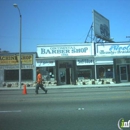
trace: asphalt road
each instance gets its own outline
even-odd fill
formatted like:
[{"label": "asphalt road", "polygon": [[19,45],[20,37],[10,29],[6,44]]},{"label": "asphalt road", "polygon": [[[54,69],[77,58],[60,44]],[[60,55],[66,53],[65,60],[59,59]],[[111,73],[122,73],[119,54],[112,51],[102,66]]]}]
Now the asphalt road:
[{"label": "asphalt road", "polygon": [[[116,88],[90,88],[68,89],[50,89],[46,95],[42,90],[39,90],[39,94],[35,96],[34,90],[27,90],[27,95],[22,95],[22,90],[12,90],[0,91],[0,130],[119,130],[117,126],[118,120],[122,118],[126,121],[130,120],[130,87],[122,87]],[[127,127],[123,129],[128,129]]]}]

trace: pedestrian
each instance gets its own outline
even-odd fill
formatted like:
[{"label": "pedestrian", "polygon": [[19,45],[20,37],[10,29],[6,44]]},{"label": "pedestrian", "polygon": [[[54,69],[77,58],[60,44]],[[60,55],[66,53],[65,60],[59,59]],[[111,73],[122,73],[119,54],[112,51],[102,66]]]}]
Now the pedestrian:
[{"label": "pedestrian", "polygon": [[39,69],[37,71],[37,82],[36,86],[35,93],[38,94],[39,86],[47,95],[47,91],[44,87],[42,81],[42,76]]}]

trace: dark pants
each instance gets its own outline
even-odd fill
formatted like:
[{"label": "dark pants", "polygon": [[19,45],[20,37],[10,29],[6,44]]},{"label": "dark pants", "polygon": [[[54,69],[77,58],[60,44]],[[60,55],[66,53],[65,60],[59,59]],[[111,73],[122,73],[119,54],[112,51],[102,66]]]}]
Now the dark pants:
[{"label": "dark pants", "polygon": [[43,86],[43,84],[41,84],[37,83],[35,91],[37,95],[38,94],[39,86],[43,91],[47,92],[47,91]]}]

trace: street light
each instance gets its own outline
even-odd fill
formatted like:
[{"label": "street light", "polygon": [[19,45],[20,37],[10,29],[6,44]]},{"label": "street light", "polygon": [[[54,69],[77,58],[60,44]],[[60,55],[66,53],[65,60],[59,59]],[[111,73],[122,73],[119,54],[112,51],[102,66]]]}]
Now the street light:
[{"label": "street light", "polygon": [[22,27],[22,16],[19,8],[17,4],[13,4],[14,7],[18,9],[20,17],[20,38],[19,51],[19,88],[21,88],[21,43],[22,45],[21,41]]}]

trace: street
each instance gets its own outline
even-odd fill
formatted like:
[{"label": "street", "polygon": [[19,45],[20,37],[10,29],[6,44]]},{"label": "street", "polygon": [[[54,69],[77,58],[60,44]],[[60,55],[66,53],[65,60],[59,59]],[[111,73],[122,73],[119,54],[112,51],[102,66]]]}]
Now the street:
[{"label": "street", "polygon": [[[122,118],[126,121],[130,120],[130,87],[117,87],[109,88],[89,88],[67,89],[49,89],[48,94],[44,94],[43,90],[39,90],[39,94],[35,96],[34,90],[30,89],[27,90],[27,95],[23,95],[21,90],[1,90],[0,93],[0,130],[119,130],[118,125],[117,127],[118,120]],[[128,128],[123,128],[126,129]]]}]

